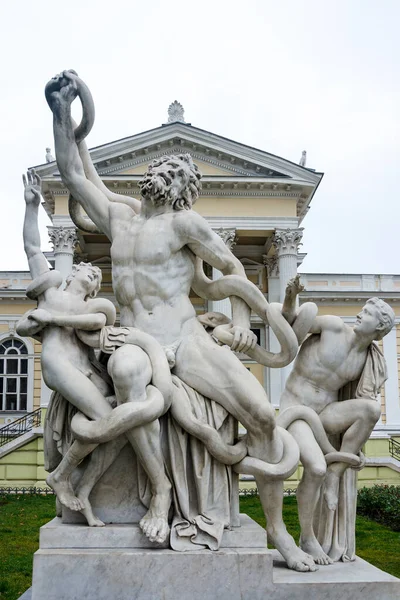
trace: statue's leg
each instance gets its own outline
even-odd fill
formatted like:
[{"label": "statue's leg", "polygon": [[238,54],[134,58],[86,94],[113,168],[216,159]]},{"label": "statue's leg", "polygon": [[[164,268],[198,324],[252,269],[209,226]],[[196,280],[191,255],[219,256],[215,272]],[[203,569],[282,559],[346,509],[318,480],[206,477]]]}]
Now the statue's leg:
[{"label": "statue's leg", "polygon": [[294,422],[288,429],[298,443],[300,450],[300,458],[304,469],[302,478],[297,490],[298,513],[301,529],[300,546],[304,551],[312,556],[317,564],[326,565],[332,563],[332,561],[323,550],[316,537],[313,528],[313,521],[315,509],[319,498],[321,486],[326,474],[326,461],[310,427],[305,421],[300,420]]},{"label": "statue's leg", "polygon": [[[169,533],[168,516],[171,500],[171,485],[166,475],[160,439],[160,425],[158,419],[146,425],[138,427],[125,433],[150,480],[152,495],[149,510],[140,523],[143,532],[151,541],[163,542]],[[150,382],[152,375],[151,365],[148,355],[137,346],[126,344],[116,350],[110,358],[108,365],[108,371],[113,380],[118,403],[142,401],[146,399],[146,387]]]},{"label": "statue's leg", "polygon": [[[57,363],[52,365],[51,372],[46,367],[46,381],[51,388],[56,390],[67,400],[90,418],[95,419],[105,416],[111,412],[111,407],[93,382],[77,369],[69,361],[62,361],[57,356]],[[72,510],[82,510],[83,506],[74,493],[70,480],[70,476],[78,464],[91,452],[96,448],[97,444],[84,444],[76,440],[71,446],[55,470],[45,479],[49,486],[53,488],[60,502]]]},{"label": "statue's leg", "polygon": [[[275,421],[275,411],[269,402],[263,387],[229,349],[216,345],[207,334],[190,336],[182,341],[177,353],[174,371],[182,380],[203,395],[219,403],[247,428],[247,443],[249,455],[267,462],[277,463],[282,457],[282,443],[277,433]],[[293,539],[287,532],[282,519],[283,484],[279,482],[268,482],[264,476],[256,479],[260,496],[267,519],[269,535],[284,557],[290,568],[302,571],[315,570],[313,558],[297,547]]]},{"label": "statue's leg", "polygon": [[287,531],[282,517],[283,499],[283,481],[269,481],[264,477],[258,477],[256,480],[260,498],[267,522],[267,530],[268,538],[270,539],[286,561],[288,568],[303,572],[316,570],[315,563],[312,556],[296,546],[294,539]]},{"label": "statue's leg", "polygon": [[92,453],[90,457],[85,470],[75,490],[76,495],[83,507],[81,510],[87,521],[89,526],[102,526],[105,524],[94,514],[89,500],[89,496],[93,488],[102,476],[115,460],[128,441],[125,436],[121,436],[116,439],[104,444],[100,444]]},{"label": "statue's leg", "polygon": [[[363,445],[368,439],[374,427],[380,416],[380,407],[377,401],[365,399],[352,399],[328,405],[319,415],[322,423],[328,434],[343,434],[340,450],[344,452],[355,454],[359,453]],[[330,464],[327,470],[326,481],[324,488],[324,496],[328,506],[332,510],[336,509],[338,501],[339,484],[340,478],[348,467],[346,463],[338,462]]]}]

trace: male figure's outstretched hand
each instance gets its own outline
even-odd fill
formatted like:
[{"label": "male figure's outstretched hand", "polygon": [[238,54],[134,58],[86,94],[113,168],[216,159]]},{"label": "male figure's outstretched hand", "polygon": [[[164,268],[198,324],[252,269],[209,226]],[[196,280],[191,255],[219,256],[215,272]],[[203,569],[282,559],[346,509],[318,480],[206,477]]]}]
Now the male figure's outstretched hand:
[{"label": "male figure's outstretched hand", "polygon": [[301,284],[300,280],[300,276],[298,273],[296,276],[288,281],[286,288],[286,294],[290,297],[295,297],[305,289],[303,285]]},{"label": "male figure's outstretched hand", "polygon": [[41,180],[39,176],[34,169],[27,171],[26,176],[24,173],[22,176],[24,187],[24,197],[26,205],[33,205],[34,207],[38,207],[40,203],[41,197]]}]

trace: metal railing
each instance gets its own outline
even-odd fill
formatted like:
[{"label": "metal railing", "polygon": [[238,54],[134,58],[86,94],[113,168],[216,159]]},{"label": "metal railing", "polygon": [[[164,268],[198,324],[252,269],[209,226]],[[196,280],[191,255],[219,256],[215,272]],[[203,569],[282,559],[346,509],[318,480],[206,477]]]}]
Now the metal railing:
[{"label": "metal railing", "polygon": [[40,408],[15,420],[0,428],[0,447],[1,447],[18,437],[19,437],[36,427],[40,427],[41,423],[41,410]]},{"label": "metal railing", "polygon": [[389,452],[391,456],[392,457],[398,460],[400,460],[400,443],[392,438],[389,441]]}]

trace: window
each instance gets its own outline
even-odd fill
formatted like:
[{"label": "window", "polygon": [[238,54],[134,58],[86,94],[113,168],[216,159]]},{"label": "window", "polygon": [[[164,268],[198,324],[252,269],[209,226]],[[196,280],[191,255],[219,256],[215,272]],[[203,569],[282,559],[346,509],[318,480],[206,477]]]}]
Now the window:
[{"label": "window", "polygon": [[28,373],[28,350],[24,343],[18,339],[8,339],[0,342],[0,410],[7,411],[27,411]]}]

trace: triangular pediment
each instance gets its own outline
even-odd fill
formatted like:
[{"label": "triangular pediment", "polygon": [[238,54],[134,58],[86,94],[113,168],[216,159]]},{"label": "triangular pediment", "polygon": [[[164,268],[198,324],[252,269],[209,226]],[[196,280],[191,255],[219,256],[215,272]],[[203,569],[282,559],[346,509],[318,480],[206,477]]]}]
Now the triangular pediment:
[{"label": "triangular pediment", "polygon": [[[184,123],[176,122],[90,149],[90,154],[99,174],[105,176],[141,176],[152,160],[165,154],[182,153],[190,153],[204,175],[212,177],[248,177],[264,179],[292,179],[294,183],[316,186],[321,178],[321,174],[271,154],[233,141]],[[41,176],[57,176],[57,166],[55,162],[35,167]]]}]

